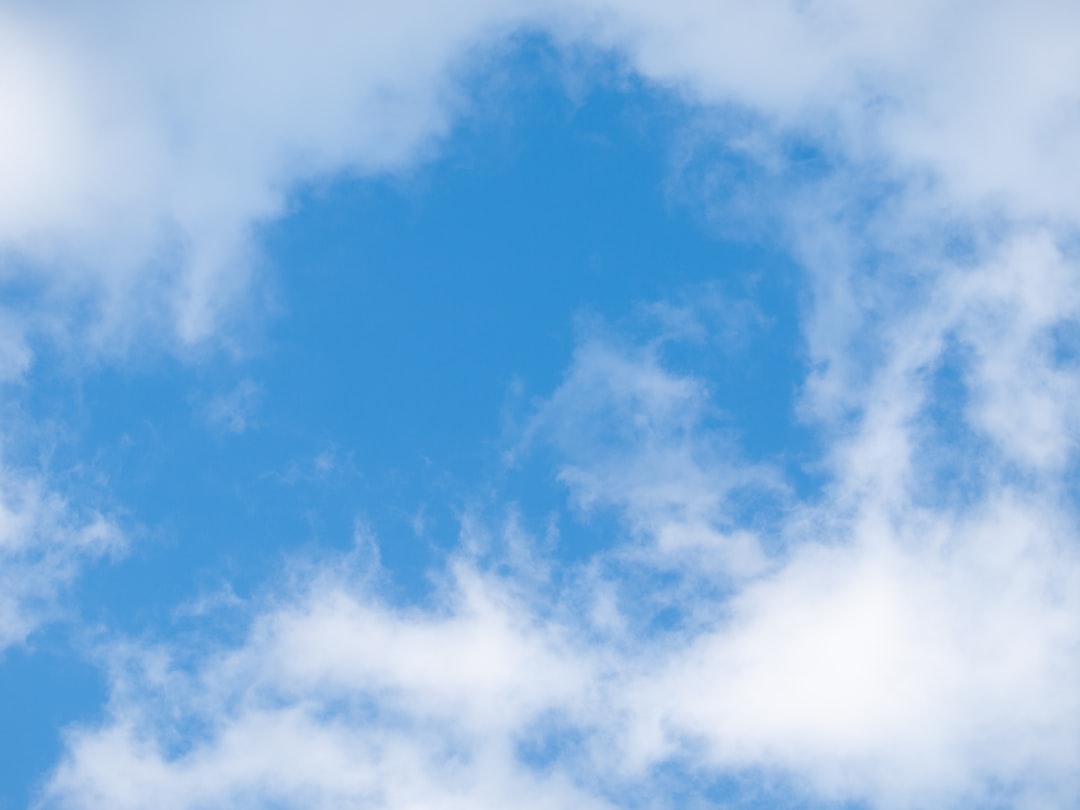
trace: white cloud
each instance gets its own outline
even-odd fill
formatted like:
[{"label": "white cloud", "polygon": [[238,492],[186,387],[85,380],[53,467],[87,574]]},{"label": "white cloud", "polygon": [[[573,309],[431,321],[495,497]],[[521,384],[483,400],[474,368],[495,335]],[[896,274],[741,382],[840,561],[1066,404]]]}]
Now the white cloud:
[{"label": "white cloud", "polygon": [[10,646],[22,643],[44,622],[56,619],[63,605],[64,593],[87,562],[122,551],[124,539],[115,523],[96,511],[79,509],[51,488],[42,474],[5,463],[0,458],[0,654]]},{"label": "white cloud", "polygon": [[515,759],[515,739],[524,727],[542,723],[549,708],[580,699],[584,674],[556,628],[537,623],[505,587],[462,564],[436,609],[399,613],[360,588],[328,573],[309,583],[300,597],[267,611],[256,621],[246,644],[211,661],[198,655],[193,673],[176,668],[160,651],[135,651],[119,669],[108,728],[75,732],[70,739],[71,753],[49,786],[46,806],[143,808],[149,800],[163,807],[230,806],[348,807],[360,802],[372,807],[607,807],[579,790],[564,775],[531,769]]},{"label": "white cloud", "polygon": [[737,577],[756,572],[764,563],[756,534],[737,525],[734,503],[747,494],[779,494],[785,489],[779,472],[764,464],[752,465],[740,457],[735,436],[727,436],[715,424],[722,416],[711,403],[708,388],[703,380],[669,374],[662,365],[663,339],[641,348],[620,348],[616,341],[596,334],[583,340],[561,385],[538,412],[527,430],[530,441],[543,440],[557,447],[563,460],[557,474],[581,509],[615,508],[624,516],[630,533],[649,542],[660,553],[676,558],[687,552],[700,565],[703,552],[712,562],[713,573],[722,570]]},{"label": "white cloud", "polygon": [[374,174],[406,168],[446,131],[462,100],[454,84],[455,73],[466,70],[473,52],[521,16],[513,7],[484,0],[442,9],[424,3],[380,4],[204,2],[149,7],[124,0],[111,0],[88,10],[71,4],[9,5],[0,12],[0,93],[6,100],[0,131],[0,244],[11,265],[39,283],[49,305],[86,297],[97,311],[91,332],[106,348],[139,332],[164,330],[186,343],[201,341],[222,327],[221,317],[249,282],[255,226],[284,214],[296,185],[339,174]]},{"label": "white cloud", "polygon": [[860,519],[852,534],[808,540],[775,575],[747,587],[730,601],[728,621],[695,637],[669,661],[629,688],[640,715],[634,721],[658,728],[636,753],[640,759],[668,756],[688,740],[697,745],[696,759],[724,770],[765,767],[789,774],[824,799],[864,799],[879,807],[952,806],[993,801],[995,788],[1009,794],[1047,794],[1063,805],[1075,799],[1078,786],[1070,764],[1080,752],[1080,698],[1074,685],[1080,674],[1076,617],[1080,614],[1080,565],[1074,543],[1061,543],[1061,532],[1075,533],[1075,526],[1061,525],[1051,505],[1005,496],[958,517],[925,513],[898,525]]},{"label": "white cloud", "polygon": [[1075,102],[1080,85],[1074,41],[1080,26],[1080,14],[1073,4],[1053,0],[1024,4],[962,0],[886,4],[850,1],[753,3],[744,1],[651,3],[646,0],[600,0],[564,4],[563,35],[606,45],[626,55],[630,67],[659,84],[675,88],[693,102],[744,107],[783,131],[804,130],[824,139],[826,148],[841,158],[906,179],[922,173],[941,188],[950,205],[961,205],[967,213],[999,207],[1008,215],[1075,222],[1080,210],[1072,193],[1080,167],[1076,134],[1080,125]]}]

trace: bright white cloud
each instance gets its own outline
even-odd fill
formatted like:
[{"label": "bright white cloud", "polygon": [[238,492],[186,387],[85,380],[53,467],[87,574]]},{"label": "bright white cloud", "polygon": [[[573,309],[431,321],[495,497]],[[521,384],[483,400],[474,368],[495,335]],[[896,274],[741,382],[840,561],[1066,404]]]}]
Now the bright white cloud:
[{"label": "bright white cloud", "polygon": [[1080,607],[1080,572],[1075,548],[1059,541],[1061,531],[1076,531],[1047,517],[1048,507],[1005,498],[957,518],[925,513],[896,527],[862,518],[852,534],[802,545],[776,574],[742,590],[730,603],[731,618],[714,631],[702,633],[656,674],[632,685],[633,702],[657,732],[645,754],[667,756],[685,735],[700,746],[700,759],[724,770],[764,767],[786,772],[825,799],[863,799],[882,807],[947,806],[986,802],[996,786],[1008,793],[1045,792],[1066,805],[1078,788],[1070,767],[1080,747],[1080,701],[1074,683],[1080,672],[1075,618]]}]

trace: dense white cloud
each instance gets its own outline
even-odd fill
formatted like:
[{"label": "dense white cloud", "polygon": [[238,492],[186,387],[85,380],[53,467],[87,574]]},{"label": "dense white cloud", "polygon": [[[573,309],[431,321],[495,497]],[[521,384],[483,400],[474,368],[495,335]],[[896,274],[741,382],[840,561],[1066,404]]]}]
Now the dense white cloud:
[{"label": "dense white cloud", "polygon": [[[870,800],[875,806],[944,806],[986,799],[996,785],[1008,792],[1047,791],[1067,803],[1077,789],[1069,764],[1078,755],[1080,704],[1074,683],[1080,673],[1075,617],[1080,606],[1080,586],[1075,549],[1057,541],[1063,530],[1041,505],[1005,497],[1001,503],[986,503],[972,516],[919,515],[915,525],[888,526],[864,517],[852,536],[826,538],[841,545],[802,545],[777,574],[743,590],[730,602],[731,622],[697,638],[654,679],[635,684],[635,702],[664,729],[655,746],[685,734],[700,742],[702,760],[724,769],[772,767],[792,774],[825,798]],[[926,543],[916,532],[930,532],[934,542]]]}]

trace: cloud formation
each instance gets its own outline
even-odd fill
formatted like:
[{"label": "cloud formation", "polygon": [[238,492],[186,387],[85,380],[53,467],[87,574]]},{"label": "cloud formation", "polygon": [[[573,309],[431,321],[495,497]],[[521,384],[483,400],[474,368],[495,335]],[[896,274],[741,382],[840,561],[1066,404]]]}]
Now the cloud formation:
[{"label": "cloud formation", "polygon": [[258,226],[287,214],[291,194],[314,181],[403,170],[427,155],[469,103],[461,81],[506,39],[523,31],[551,35],[559,42],[614,53],[630,70],[700,106],[733,112],[720,118],[728,147],[774,168],[787,164],[792,139],[815,146],[832,166],[854,166],[858,180],[842,199],[872,183],[900,184],[922,218],[1000,218],[1067,229],[1075,222],[1080,118],[1075,114],[1078,13],[1067,3],[1050,0],[1021,8],[1012,3],[813,3],[677,2],[658,5],[630,0],[540,4],[476,0],[443,10],[422,2],[385,7],[323,0],[315,4],[193,3],[147,9],[125,0],[109,0],[90,14],[73,3],[8,3],[0,13],[0,87],[8,112],[0,129],[0,235],[5,277],[28,279],[55,310],[91,314],[91,334],[110,351],[148,330],[189,345],[229,329],[227,314],[247,289],[258,257]]},{"label": "cloud formation", "polygon": [[13,645],[22,643],[44,622],[55,619],[64,602],[64,593],[86,563],[124,550],[125,539],[116,524],[105,515],[73,504],[52,488],[44,474],[6,463],[0,456],[0,654]]},{"label": "cloud formation", "polygon": [[[430,607],[393,605],[368,576],[317,569],[284,594],[252,606],[247,636],[212,649],[122,646],[111,655],[112,697],[104,722],[71,731],[67,752],[41,797],[43,807],[349,806],[653,806],[667,800],[658,772],[674,766],[707,781],[762,772],[811,801],[864,801],[880,807],[1066,806],[1080,799],[1080,574],[1075,507],[1078,279],[1076,261],[1080,12],[1069,3],[664,3],[611,0],[525,8],[492,2],[395,5],[186,4],[182,13],[116,1],[85,18],[73,5],[9,6],[0,13],[0,92],[13,110],[0,132],[0,227],[4,280],[28,281],[49,317],[81,295],[94,302],[93,333],[121,342],[156,318],[183,345],[212,336],[250,280],[257,225],[283,214],[297,185],[341,174],[372,174],[406,167],[448,130],[460,102],[455,81],[471,56],[521,28],[547,31],[556,41],[617,54],[634,74],[682,96],[707,131],[773,183],[762,212],[805,268],[807,370],[800,415],[823,436],[825,484],[801,500],[785,487],[783,472],[741,459],[736,438],[711,424],[709,382],[668,366],[662,341],[583,339],[561,386],[539,407],[528,438],[559,453],[558,477],[578,507],[612,512],[624,534],[605,551],[549,580],[461,552],[452,559]],[[76,521],[35,483],[0,480],[0,576],[48,596],[70,577],[70,560],[110,546],[104,523]],[[28,366],[30,321],[0,331],[0,373],[13,378]],[[0,604],[0,640],[19,641],[31,625],[20,598]],[[732,497],[747,486],[772,493],[764,520],[734,508]]]},{"label": "cloud formation", "polygon": [[[661,767],[679,767],[706,783],[753,771],[786,788],[749,784],[748,798],[778,790],[820,802],[866,801],[877,807],[1068,804],[1080,791],[1073,768],[1080,746],[1080,566],[1072,508],[1042,480],[993,480],[958,501],[928,501],[916,476],[898,476],[886,465],[872,482],[861,454],[874,452],[881,428],[872,412],[838,455],[836,475],[817,499],[788,504],[771,527],[784,541],[768,551],[748,527],[734,533],[721,505],[725,482],[739,471],[729,457],[689,455],[717,441],[687,403],[706,397],[706,381],[672,372],[652,349],[585,340],[562,386],[538,412],[567,436],[609,435],[562,446],[574,473],[561,476],[573,497],[614,511],[629,529],[626,540],[553,578],[531,576],[500,556],[455,555],[428,606],[400,607],[381,596],[378,574],[333,563],[300,574],[296,588],[254,608],[246,639],[220,649],[128,649],[116,657],[109,719],[100,727],[75,730],[44,807],[138,807],[154,795],[168,795],[177,807],[279,803],[288,806],[343,806],[363,800],[377,808],[462,802],[491,807],[512,795],[547,805],[652,806],[670,799],[657,775]],[[917,419],[890,426],[901,449],[920,433]],[[597,390],[620,409],[597,425]],[[1000,453],[999,470],[1013,462],[1009,440],[990,435]],[[674,419],[686,432],[655,429]],[[560,565],[540,557],[530,568]],[[663,563],[674,552],[682,565]]]},{"label": "cloud formation", "polygon": [[[809,131],[843,160],[853,160],[905,181],[930,184],[962,216],[1000,211],[1009,216],[1074,222],[1079,212],[1071,193],[1080,163],[1076,138],[1077,54],[1071,44],[1080,25],[1080,13],[1068,3],[1051,0],[1021,7],[1009,2],[976,3],[960,0],[943,3],[783,2],[764,5],[736,0],[718,3],[676,2],[661,6],[642,0],[600,0],[583,5],[569,3],[567,17],[586,40],[618,50],[633,69],[657,83],[679,90],[693,102],[741,107],[761,117],[771,133]],[[748,143],[770,148],[769,140],[756,135]]]},{"label": "cloud formation", "polygon": [[484,0],[441,10],[425,3],[397,4],[392,10],[377,4],[198,3],[150,8],[122,0],[97,5],[92,13],[76,4],[7,4],[0,14],[0,89],[7,111],[0,132],[0,244],[6,257],[5,273],[29,277],[52,307],[90,302],[92,333],[107,346],[147,331],[182,344],[202,341],[227,325],[221,318],[247,287],[257,248],[253,235],[258,225],[287,213],[289,196],[299,185],[344,174],[377,174],[407,167],[446,131],[464,99],[456,90],[455,74],[468,68],[472,50],[489,42],[521,15],[513,7]]}]

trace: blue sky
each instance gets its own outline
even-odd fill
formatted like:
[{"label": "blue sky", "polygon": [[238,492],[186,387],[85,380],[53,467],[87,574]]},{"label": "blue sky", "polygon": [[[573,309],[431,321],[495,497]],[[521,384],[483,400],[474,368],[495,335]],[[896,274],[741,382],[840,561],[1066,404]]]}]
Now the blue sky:
[{"label": "blue sky", "polygon": [[1070,806],[1080,794],[1080,562],[1075,495],[1080,371],[1069,342],[1080,317],[1076,246],[1077,12],[1063,4],[788,4],[604,2],[434,5],[200,3],[152,8],[106,0],[94,16],[67,4],[0,7],[0,296],[0,808],[283,807],[607,808],[722,807],[878,808]]}]

